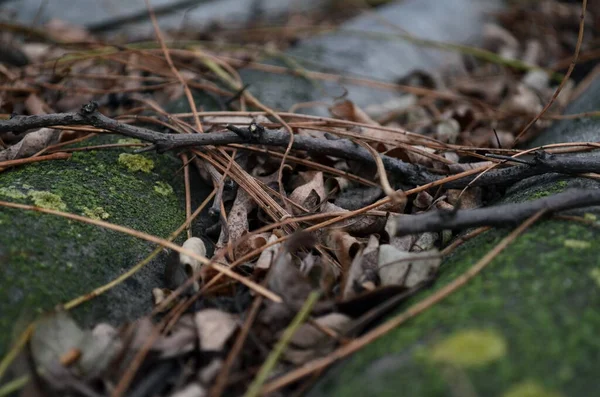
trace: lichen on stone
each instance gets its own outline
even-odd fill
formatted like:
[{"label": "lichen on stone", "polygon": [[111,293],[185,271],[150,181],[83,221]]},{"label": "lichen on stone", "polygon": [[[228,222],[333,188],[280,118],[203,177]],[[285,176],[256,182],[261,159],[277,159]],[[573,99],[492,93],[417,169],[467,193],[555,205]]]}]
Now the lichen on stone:
[{"label": "lichen on stone", "polygon": [[15,199],[23,199],[27,197],[27,195],[22,192],[18,189],[14,187],[10,187],[6,188],[7,187],[4,187],[0,188],[0,195],[3,196]]},{"label": "lichen on stone", "polygon": [[109,213],[105,211],[103,207],[95,207],[91,209],[84,206],[83,211],[84,215],[92,219],[99,220],[104,220],[109,218],[110,214]]},{"label": "lichen on stone", "polygon": [[598,286],[600,287],[600,268],[594,268],[590,270],[589,274]]},{"label": "lichen on stone", "polygon": [[120,153],[118,160],[119,164],[125,166],[129,171],[134,172],[140,171],[148,173],[154,168],[154,162],[150,159],[139,154]]},{"label": "lichen on stone", "polygon": [[568,248],[579,249],[584,249],[591,248],[591,243],[588,241],[579,240],[571,239],[567,239],[565,240],[564,241],[564,246]]},{"label": "lichen on stone", "polygon": [[170,195],[174,193],[173,189],[168,183],[160,181],[157,181],[154,187],[154,191],[159,194],[165,196],[166,196]]},{"label": "lichen on stone", "polygon": [[119,144],[137,144],[141,143],[141,140],[134,138],[121,138],[123,139],[118,139],[117,142]]},{"label": "lichen on stone", "polygon": [[53,193],[46,191],[31,191],[27,194],[33,201],[35,206],[47,209],[64,211],[68,206],[62,201],[61,197]]},{"label": "lichen on stone", "polygon": [[562,395],[560,393],[554,392],[549,391],[537,382],[530,380],[518,384],[510,388],[507,392],[502,395],[502,397],[559,397]]},{"label": "lichen on stone", "polygon": [[430,353],[430,358],[435,362],[460,366],[465,368],[480,367],[504,357],[506,353],[506,343],[504,337],[497,332],[492,330],[485,330],[471,329],[458,332],[444,339],[433,346]]}]

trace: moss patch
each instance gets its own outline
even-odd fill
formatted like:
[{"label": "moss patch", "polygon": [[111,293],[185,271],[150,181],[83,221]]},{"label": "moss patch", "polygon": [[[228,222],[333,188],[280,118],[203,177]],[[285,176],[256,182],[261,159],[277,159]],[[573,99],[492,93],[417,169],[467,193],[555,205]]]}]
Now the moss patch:
[{"label": "moss patch", "polygon": [[[3,207],[0,211],[0,221],[3,231],[0,235],[0,345],[0,355],[4,352],[11,336],[15,320],[23,316],[30,319],[58,304],[72,299],[110,281],[137,263],[154,249],[155,245],[117,232],[52,215]],[[35,163],[0,173],[0,186],[10,187],[1,191],[11,194],[10,201],[44,206],[102,219],[108,214],[111,222],[164,238],[171,234],[185,219],[183,177],[175,172],[180,166],[180,161],[171,155],[148,154],[148,160],[156,166],[149,172],[128,172],[118,161],[123,149],[111,150],[75,152],[70,160]],[[76,317],[86,325],[101,321],[108,321],[114,324],[142,315],[151,308],[151,289],[162,284],[163,259],[157,258],[136,275],[108,293],[75,310]],[[153,188],[159,181],[172,187],[174,194],[168,197],[157,194]],[[100,136],[93,139],[93,144],[115,143],[115,136]],[[199,190],[192,195],[202,200],[206,194]]]},{"label": "moss patch", "polygon": [[105,220],[109,218],[110,214],[103,209],[102,207],[96,207],[92,209],[85,207],[84,206],[83,211],[84,215],[92,219],[99,220]]},{"label": "moss patch", "polygon": [[450,336],[439,342],[432,347],[430,355],[430,359],[437,362],[468,368],[480,367],[497,360],[506,354],[506,342],[501,334],[495,331],[489,330],[474,330],[464,330]]},{"label": "moss patch", "polygon": [[538,383],[534,381],[526,381],[514,386],[507,391],[502,397],[561,397],[560,393],[551,392],[547,390],[542,386]]},{"label": "moss patch", "polygon": [[154,190],[154,191],[159,194],[164,196],[168,196],[173,194],[174,193],[173,189],[169,184],[164,182],[159,181],[155,183]]},{"label": "moss patch", "polygon": [[59,195],[52,193],[48,191],[29,191],[28,196],[32,198],[35,206],[47,209],[63,211],[68,207],[63,201]]},{"label": "moss patch", "polygon": [[14,187],[2,187],[4,188],[0,188],[0,196],[2,196],[15,199],[23,199],[27,197],[27,195],[18,189]]},{"label": "moss patch", "polygon": [[154,168],[154,162],[150,159],[139,154],[120,153],[118,160],[119,164],[125,166],[129,171],[134,172],[140,171],[148,173]]}]

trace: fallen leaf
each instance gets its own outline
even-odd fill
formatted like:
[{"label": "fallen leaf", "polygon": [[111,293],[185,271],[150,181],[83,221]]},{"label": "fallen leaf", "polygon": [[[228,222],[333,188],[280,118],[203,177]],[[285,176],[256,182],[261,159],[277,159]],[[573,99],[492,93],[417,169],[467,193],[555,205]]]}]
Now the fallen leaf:
[{"label": "fallen leaf", "polygon": [[379,252],[379,275],[382,286],[391,285],[402,285],[408,288],[413,287],[430,278],[435,274],[441,262],[441,256],[437,250],[432,250],[420,252],[411,252],[401,251],[391,245],[380,245]]},{"label": "fallen leaf", "polygon": [[238,327],[238,319],[234,315],[215,309],[206,309],[195,313],[194,318],[198,334],[198,337],[201,349],[207,351],[220,351],[224,349],[225,345]]}]

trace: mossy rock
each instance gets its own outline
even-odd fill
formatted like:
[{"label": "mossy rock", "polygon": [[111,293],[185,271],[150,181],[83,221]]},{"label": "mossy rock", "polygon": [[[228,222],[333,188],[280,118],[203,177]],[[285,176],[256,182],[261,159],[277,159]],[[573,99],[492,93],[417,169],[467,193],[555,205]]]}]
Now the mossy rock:
[{"label": "mossy rock", "polygon": [[[329,371],[308,395],[313,396],[459,396],[544,397],[597,395],[600,349],[600,261],[597,249],[600,245],[600,207],[593,207],[575,211],[590,220],[596,221],[595,225],[559,220],[546,220],[538,223],[521,235],[488,265],[482,272],[444,300],[372,343]],[[510,230],[497,229],[484,233],[460,247],[443,263],[439,278],[431,289],[423,292],[404,305],[399,311],[435,292],[462,274],[494,247]],[[599,181],[549,174],[526,179],[510,187],[502,201],[506,203],[530,200],[557,193],[571,187],[599,189]],[[600,119],[565,120],[555,125],[533,142],[532,146],[559,142],[600,140]],[[567,114],[600,109],[600,79],[596,79],[586,92],[569,107]]]},{"label": "mossy rock", "polygon": [[[20,331],[15,324],[24,324],[58,304],[66,302],[114,279],[148,255],[156,246],[145,241],[117,232],[52,215],[17,209],[0,207],[0,314],[0,354],[4,352],[14,333]],[[164,238],[177,229],[185,219],[181,161],[171,155],[145,154],[133,154],[131,149],[118,149],[74,152],[70,160],[40,162],[0,173],[0,200],[46,207],[103,220]],[[74,310],[76,317],[86,325],[106,320],[115,324],[136,318],[151,309],[151,288],[163,285],[164,258],[159,256],[138,273],[114,289]],[[102,136],[85,142],[85,145],[115,142],[119,137]],[[207,194],[205,185],[196,183],[197,189],[193,195],[197,201],[203,200]]]}]

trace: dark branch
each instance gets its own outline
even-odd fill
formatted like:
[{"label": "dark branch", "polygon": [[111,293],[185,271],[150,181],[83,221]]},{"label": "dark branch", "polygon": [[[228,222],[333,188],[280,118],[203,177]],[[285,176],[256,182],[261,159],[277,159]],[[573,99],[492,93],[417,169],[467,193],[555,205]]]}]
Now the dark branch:
[{"label": "dark branch", "polygon": [[550,213],[596,205],[600,205],[600,190],[572,189],[565,192],[535,200],[522,203],[505,204],[470,210],[460,210],[453,212],[439,210],[426,212],[418,215],[408,215],[400,216],[396,226],[394,234],[399,236],[429,231],[439,231],[451,229],[459,229],[482,226],[503,226],[519,224],[540,210],[545,210]]},{"label": "dark branch", "polygon": [[[216,146],[234,143],[286,147],[289,141],[288,133],[282,131],[265,129],[253,123],[249,128],[227,127],[233,131],[198,134],[166,134],[122,123],[98,113],[94,102],[82,107],[81,112],[25,116],[15,116],[8,120],[0,122],[0,132],[12,132],[17,133],[36,128],[59,126],[89,125],[123,135],[153,143],[153,148],[160,152],[186,147],[212,145]],[[536,156],[529,164],[494,169],[480,176],[471,186],[479,186],[495,184],[510,184],[531,176],[547,173],[577,174],[597,171],[600,167],[600,156],[556,156],[545,154]],[[329,140],[295,135],[292,149],[304,151],[310,154],[328,155],[374,165],[374,160],[370,152],[348,139]],[[386,170],[391,174],[402,175],[404,183],[412,185],[422,185],[439,180],[443,177],[430,172],[420,165],[410,164],[389,156],[381,155]],[[475,175],[444,184],[448,188],[462,188],[475,179]]]}]

